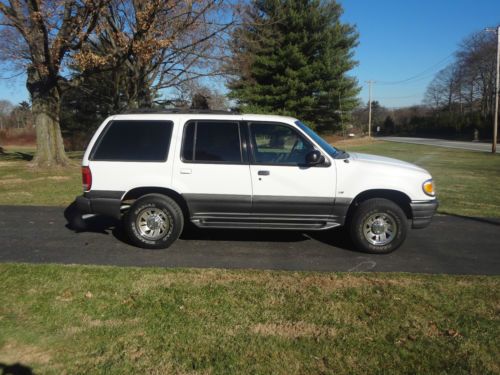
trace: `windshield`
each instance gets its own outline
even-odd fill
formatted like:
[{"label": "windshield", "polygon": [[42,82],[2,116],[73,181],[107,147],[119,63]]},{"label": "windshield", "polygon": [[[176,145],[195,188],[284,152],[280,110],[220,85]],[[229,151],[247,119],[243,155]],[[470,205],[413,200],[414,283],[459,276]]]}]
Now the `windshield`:
[{"label": "windshield", "polygon": [[295,121],[296,125],[298,126],[309,136],[318,144],[319,144],[324,151],[328,153],[331,157],[334,157],[338,155],[336,155],[339,151],[322,138],[311,129],[305,124],[300,121]]}]

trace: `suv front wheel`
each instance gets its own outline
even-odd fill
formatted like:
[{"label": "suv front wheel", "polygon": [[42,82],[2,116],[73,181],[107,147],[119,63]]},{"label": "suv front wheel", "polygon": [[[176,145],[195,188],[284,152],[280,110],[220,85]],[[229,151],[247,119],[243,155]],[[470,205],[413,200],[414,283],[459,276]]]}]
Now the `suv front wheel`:
[{"label": "suv front wheel", "polygon": [[168,248],[180,235],[182,231],[184,222],[182,211],[178,204],[169,197],[157,194],[150,194],[137,199],[132,205],[124,218],[124,222],[125,228],[130,239],[134,244],[140,247],[154,249]]},{"label": "suv front wheel", "polygon": [[350,227],[351,238],[357,248],[365,252],[382,254],[389,253],[397,249],[405,240],[408,228],[408,222],[405,214],[399,206],[390,200],[379,198],[374,198],[363,202],[354,210]]}]

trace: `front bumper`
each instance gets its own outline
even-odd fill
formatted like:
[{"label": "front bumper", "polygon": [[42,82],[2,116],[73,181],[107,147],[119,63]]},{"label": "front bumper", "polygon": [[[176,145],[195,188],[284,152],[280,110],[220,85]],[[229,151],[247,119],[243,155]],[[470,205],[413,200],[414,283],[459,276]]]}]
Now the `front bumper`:
[{"label": "front bumper", "polygon": [[81,196],[76,197],[76,205],[82,214],[100,214],[117,218],[119,219],[121,215],[120,212],[120,208],[122,203],[121,198],[124,192],[104,191],[91,191],[85,193]]},{"label": "front bumper", "polygon": [[429,225],[437,209],[439,204],[437,200],[432,201],[416,202],[411,202],[410,205],[412,213],[412,220],[413,218],[412,228],[416,229],[423,228]]}]

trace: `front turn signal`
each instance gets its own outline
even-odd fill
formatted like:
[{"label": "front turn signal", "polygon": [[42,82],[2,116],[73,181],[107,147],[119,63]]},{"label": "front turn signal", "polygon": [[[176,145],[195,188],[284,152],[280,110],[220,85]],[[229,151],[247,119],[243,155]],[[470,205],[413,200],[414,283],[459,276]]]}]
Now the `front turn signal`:
[{"label": "front turn signal", "polygon": [[422,188],[425,194],[434,197],[435,195],[435,189],[434,184],[432,179],[428,179],[430,180],[427,180],[423,183]]}]

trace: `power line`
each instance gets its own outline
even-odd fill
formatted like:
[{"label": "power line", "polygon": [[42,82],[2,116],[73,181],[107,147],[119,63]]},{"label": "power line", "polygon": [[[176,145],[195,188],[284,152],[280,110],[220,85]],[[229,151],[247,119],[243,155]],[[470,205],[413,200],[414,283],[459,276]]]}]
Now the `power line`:
[{"label": "power line", "polygon": [[413,82],[426,78],[435,74],[435,72],[429,73],[432,70],[441,65],[451,57],[455,55],[455,51],[444,58],[440,60],[436,63],[427,68],[419,73],[405,79],[396,81],[378,81],[378,84],[383,85],[395,85]]},{"label": "power line", "polygon": [[1,80],[9,80],[20,76],[26,73],[23,71],[19,73],[9,77],[0,77]]},{"label": "power line", "polygon": [[415,95],[402,96],[384,97],[377,97],[377,99],[382,99],[386,100],[391,99],[404,99],[418,97],[422,96],[422,94],[413,94]]}]

